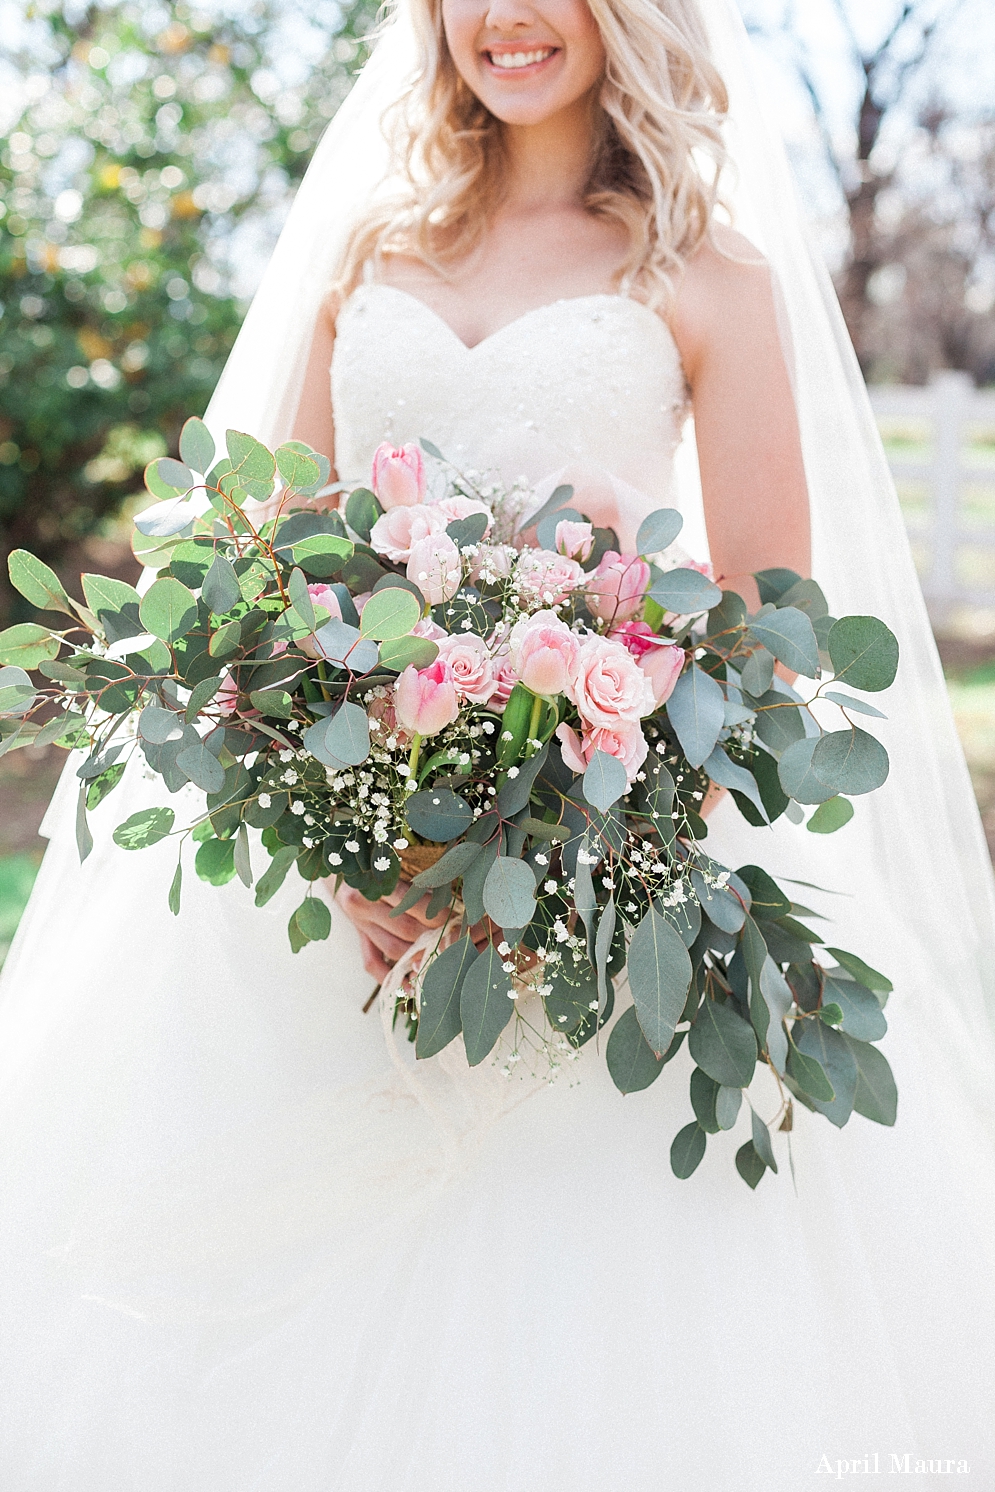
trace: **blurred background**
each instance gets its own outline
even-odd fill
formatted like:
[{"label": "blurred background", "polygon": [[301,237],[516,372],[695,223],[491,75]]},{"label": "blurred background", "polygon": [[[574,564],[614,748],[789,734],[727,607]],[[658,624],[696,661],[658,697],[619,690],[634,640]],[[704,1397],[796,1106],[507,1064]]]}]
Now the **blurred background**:
[{"label": "blurred background", "polygon": [[[182,420],[203,411],[312,150],[364,59],[376,5],[328,0],[228,0],[215,4],[0,0],[0,549],[31,548],[73,585],[82,569],[133,579],[138,568],[128,546],[129,516],[147,502],[140,476],[148,460],[174,451]],[[891,460],[990,843],[995,850],[995,9],[989,0],[738,0],[760,56],[820,247],[830,265]],[[36,831],[64,757],[55,747],[12,752],[0,760],[0,959],[10,940],[45,846]],[[0,626],[30,618],[30,608],[8,585],[0,565]]]}]

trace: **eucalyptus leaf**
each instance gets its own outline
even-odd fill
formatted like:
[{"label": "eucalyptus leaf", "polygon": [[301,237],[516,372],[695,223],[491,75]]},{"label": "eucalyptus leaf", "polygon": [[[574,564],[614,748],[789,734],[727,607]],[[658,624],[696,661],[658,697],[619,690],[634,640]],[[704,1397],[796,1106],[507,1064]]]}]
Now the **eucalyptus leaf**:
[{"label": "eucalyptus leaf", "polygon": [[236,872],[241,882],[247,887],[251,887],[254,879],[251,864],[247,827],[242,822],[239,826],[235,839],[233,860]]},{"label": "eucalyptus leaf", "polygon": [[788,668],[809,677],[817,677],[819,672],[818,645],[809,615],[793,607],[784,607],[769,614],[761,620],[753,618],[750,623],[750,632],[755,639]]},{"label": "eucalyptus leaf", "polygon": [[138,718],[139,733],[144,740],[159,746],[170,740],[179,740],[183,733],[182,723],[176,714],[156,704],[150,704],[144,708]]},{"label": "eucalyptus leaf", "polygon": [[828,733],[818,740],[811,758],[811,770],[815,777],[832,787],[834,795],[838,793],[857,796],[876,790],[888,777],[890,766],[887,750],[876,738],[854,726],[848,730]]},{"label": "eucalyptus leaf", "polygon": [[522,860],[499,855],[490,867],[483,887],[483,902],[486,913],[502,928],[523,928],[531,922],[536,910],[535,879],[529,866]]},{"label": "eucalyptus leaf", "polygon": [[679,1179],[687,1179],[692,1175],[704,1156],[706,1147],[706,1133],[696,1121],[681,1129],[671,1144],[670,1158],[672,1171]]},{"label": "eucalyptus leaf", "polygon": [[417,1057],[421,1059],[432,1057],[445,1048],[462,1030],[460,1007],[461,991],[466,972],[479,955],[469,936],[462,938],[445,950],[429,964],[421,989],[419,1016],[415,1047]]},{"label": "eucalyptus leaf", "polygon": [[747,1141],[739,1150],[736,1155],[735,1162],[737,1170],[744,1181],[754,1190],[765,1173],[767,1168],[764,1161],[757,1152],[752,1142]]},{"label": "eucalyptus leaf", "polygon": [[166,538],[180,533],[191,525],[197,516],[197,505],[183,497],[175,496],[156,503],[136,516],[133,521],[136,528],[143,536],[150,538]]},{"label": "eucalyptus leaf", "polygon": [[717,745],[702,765],[711,780],[719,786],[735,790],[747,797],[754,806],[764,822],[769,824],[769,818],[755,778],[748,769],[732,761],[722,746]]},{"label": "eucalyptus leaf", "polygon": [[694,663],[678,680],[666,704],[667,714],[690,765],[697,768],[707,760],[715,746],[720,732],[723,728],[725,702],[722,689],[714,679]]},{"label": "eucalyptus leaf", "polygon": [[668,920],[650,907],[636,929],[630,942],[627,965],[629,983],[640,1026],[652,1050],[661,1054],[666,1051],[683,1012],[692,975],[691,960],[681,936]]},{"label": "eucalyptus leaf", "polygon": [[820,739],[807,737],[793,743],[782,752],[778,765],[778,775],[783,790],[789,797],[802,804],[822,803],[836,796],[838,788],[828,783],[815,771],[813,758],[817,747],[821,744]]},{"label": "eucalyptus leaf", "polygon": [[437,642],[417,636],[409,635],[399,639],[382,642],[379,651],[379,660],[382,666],[400,673],[410,665],[420,669],[430,666],[439,655],[439,647]]},{"label": "eucalyptus leaf", "polygon": [[797,1050],[810,1059],[816,1061],[827,1076],[835,1093],[831,1100],[820,1099],[816,1094],[808,1093],[816,1108],[838,1127],[845,1125],[853,1110],[857,1078],[855,1059],[843,1035],[817,1019],[808,1019],[795,1022],[791,1037]]},{"label": "eucalyptus leaf", "polygon": [[617,914],[613,895],[610,894],[599,919],[595,945],[595,964],[597,973],[599,1004],[599,1014],[605,1013],[609,1002],[608,965],[616,928]]},{"label": "eucalyptus leaf", "polygon": [[716,1121],[720,1130],[725,1131],[731,1130],[734,1126],[742,1104],[742,1089],[733,1086],[719,1085],[715,1103],[715,1111]]},{"label": "eucalyptus leaf", "polygon": [[535,527],[548,516],[561,510],[574,495],[574,488],[569,485],[562,485],[556,487],[551,495],[547,500],[522,526],[522,532]]},{"label": "eucalyptus leaf", "polygon": [[739,898],[728,889],[709,885],[699,870],[692,870],[690,877],[691,883],[701,907],[712,922],[723,931],[734,934],[739,932],[743,926],[746,916],[746,909]]},{"label": "eucalyptus leaf", "polygon": [[667,571],[654,581],[647,594],[666,611],[689,615],[708,610],[721,602],[722,591],[698,571],[687,568],[678,568]]},{"label": "eucalyptus leaf", "polygon": [[591,804],[602,812],[607,812],[613,804],[624,795],[628,787],[628,778],[625,766],[619,759],[597,748],[591,758],[582,780],[584,797]]},{"label": "eucalyptus leaf", "polygon": [[752,1136],[752,1144],[757,1154],[767,1167],[776,1174],[778,1169],[771,1142],[769,1128],[759,1117],[756,1112],[751,1110]]},{"label": "eucalyptus leaf", "polygon": [[224,614],[232,610],[242,599],[238,578],[232,564],[224,555],[219,553],[215,557],[204,579],[201,593],[204,600],[215,615]]},{"label": "eucalyptus leaf", "polygon": [[32,623],[21,623],[0,631],[0,666],[16,666],[26,670],[33,670],[44,661],[55,659],[61,649],[61,639],[52,635],[48,629]]},{"label": "eucalyptus leaf", "polygon": [[363,708],[349,701],[344,701],[330,720],[325,735],[326,749],[339,760],[350,766],[359,765],[368,758],[370,750],[369,718]]},{"label": "eucalyptus leaf", "polygon": [[414,596],[406,589],[390,587],[376,591],[367,601],[360,619],[360,629],[362,636],[379,641],[396,641],[407,636],[418,623],[420,615],[420,607]]},{"label": "eucalyptus leaf", "polygon": [[874,718],[887,719],[886,715],[868,702],[860,700],[837,690],[823,690],[821,697],[829,700],[843,708],[851,710]]},{"label": "eucalyptus leaf", "polygon": [[855,1111],[865,1117],[886,1126],[894,1125],[897,1114],[897,1090],[889,1062],[877,1048],[869,1044],[844,1035],[842,1039],[847,1044],[856,1067],[857,1076],[853,1107]]},{"label": "eucalyptus leaf", "polygon": [[793,1031],[789,1046],[789,1051],[786,1069],[788,1075],[807,1098],[813,1102],[817,1101],[825,1103],[832,1102],[835,1097],[834,1089],[825,1071],[818,1061],[799,1050],[795,1042]]},{"label": "eucalyptus leaf", "polygon": [[[91,852],[93,847],[93,841],[86,815],[87,782],[82,781],[78,797],[75,822],[75,830],[77,847],[80,863],[84,862]],[[113,837],[117,840],[117,832]]]},{"label": "eucalyptus leaf", "polygon": [[806,823],[807,830],[814,833],[826,834],[835,832],[849,822],[854,817],[854,807],[845,797],[835,796],[822,802]]},{"label": "eucalyptus leaf", "polygon": [[202,420],[195,417],[187,418],[182,428],[179,441],[179,450],[182,461],[195,472],[204,474],[209,471],[215,456],[215,445],[209,430]]},{"label": "eucalyptus leaf", "polygon": [[744,1087],[751,1081],[757,1058],[757,1044],[753,1029],[730,1007],[707,997],[700,1007],[688,1038],[689,1051],[696,1063],[717,1082],[725,1086]]},{"label": "eucalyptus leaf", "polygon": [[7,564],[11,584],[32,605],[42,610],[54,610],[73,616],[74,612],[68,595],[55,573],[39,559],[27,550],[15,549],[9,554]]},{"label": "eucalyptus leaf", "polygon": [[346,519],[351,529],[365,541],[369,542],[372,529],[384,511],[372,491],[361,487],[352,492],[346,502]]},{"label": "eucalyptus leaf", "polygon": [[412,887],[422,890],[430,890],[450,883],[462,874],[482,852],[483,845],[469,841],[465,841],[455,845],[444,853],[435,864],[415,876],[412,882]]},{"label": "eucalyptus leaf", "polygon": [[[528,805],[535,781],[545,764],[548,756],[549,746],[545,745],[534,756],[518,764],[517,768],[510,769],[506,780],[499,790],[496,803],[499,812],[505,816],[509,817],[520,812]],[[511,772],[516,772],[515,776],[511,777]]]},{"label": "eucalyptus leaf", "polygon": [[[434,788],[414,793],[408,800],[405,806],[407,822],[413,832],[423,838],[438,842],[448,842],[465,832],[473,821],[473,812],[466,800],[448,788]],[[510,920],[508,926],[519,925]]]},{"label": "eucalyptus leaf", "polygon": [[470,965],[464,975],[460,995],[460,1014],[467,1060],[471,1067],[479,1065],[490,1052],[514,1013],[511,978],[503,968],[504,958],[490,941],[487,946]]},{"label": "eucalyptus leaf", "polygon": [[741,676],[742,688],[757,699],[770,690],[773,682],[775,661],[774,655],[762,646],[758,646],[751,653],[742,670]]},{"label": "eucalyptus leaf", "polygon": [[836,977],[829,973],[825,979],[823,999],[837,1004],[841,1012],[841,1019],[838,1023],[845,1033],[863,1042],[879,1041],[887,1033],[887,1021],[877,997],[861,984],[852,979]]},{"label": "eucalyptus leaf", "polygon": [[132,815],[123,823],[116,828],[113,834],[114,843],[125,849],[134,850],[148,847],[167,837],[172,831],[175,820],[174,810],[167,807],[152,807],[141,810]]},{"label": "eucalyptus leaf", "polygon": [[679,511],[673,508],[659,508],[650,512],[640,525],[636,537],[636,552],[640,555],[659,554],[670,546],[676,539],[682,530],[684,521]]},{"label": "eucalyptus leaf", "polygon": [[899,647],[896,637],[885,624],[875,617],[848,616],[837,620],[829,633],[828,648],[836,680],[869,692],[878,692],[889,687],[896,676],[899,659]]},{"label": "eucalyptus leaf", "polygon": [[224,787],[225,772],[215,756],[202,743],[182,750],[176,757],[176,765],[196,786],[209,793],[219,792]]},{"label": "eucalyptus leaf", "polygon": [[706,1133],[714,1134],[719,1132],[720,1127],[716,1115],[716,1100],[721,1087],[699,1067],[695,1067],[691,1074],[690,1085],[690,1095],[693,1109],[698,1123]]},{"label": "eucalyptus leaf", "polygon": [[878,996],[890,994],[894,987],[891,981],[884,975],[873,969],[857,956],[839,948],[827,947],[826,951],[856,980]]},{"label": "eucalyptus leaf", "polygon": [[606,1047],[606,1062],[614,1084],[624,1094],[641,1091],[652,1084],[662,1071],[665,1060],[655,1054],[642,1033],[634,1006],[630,1006],[614,1024]]},{"label": "eucalyptus leaf", "polygon": [[191,629],[197,620],[197,603],[191,591],[179,581],[171,577],[163,577],[156,580],[141,599],[140,618],[146,630],[167,643],[177,641]]}]

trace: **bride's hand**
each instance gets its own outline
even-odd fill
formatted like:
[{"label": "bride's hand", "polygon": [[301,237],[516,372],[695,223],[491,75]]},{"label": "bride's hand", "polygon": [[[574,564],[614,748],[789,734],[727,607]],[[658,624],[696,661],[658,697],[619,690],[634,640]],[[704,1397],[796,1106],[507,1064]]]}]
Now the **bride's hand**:
[{"label": "bride's hand", "polygon": [[403,879],[390,895],[374,902],[369,901],[358,891],[343,884],[335,899],[357,929],[360,937],[364,967],[371,976],[381,982],[387,977],[392,966],[405,954],[412,943],[428,928],[440,927],[447,916],[445,910],[432,919],[427,918],[428,896],[424,897],[405,913],[393,918],[389,915],[411,888]]}]

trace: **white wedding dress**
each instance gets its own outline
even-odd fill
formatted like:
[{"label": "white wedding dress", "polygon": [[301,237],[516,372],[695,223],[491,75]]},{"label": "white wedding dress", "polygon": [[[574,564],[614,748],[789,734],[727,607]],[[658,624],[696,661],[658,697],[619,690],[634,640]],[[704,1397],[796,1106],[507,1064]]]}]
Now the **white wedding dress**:
[{"label": "white wedding dress", "polygon": [[[467,1069],[457,1047],[416,1069],[409,1048],[361,1008],[370,990],[353,928],[335,911],[331,939],[291,956],[284,926],[303,889],[297,881],[262,913],[237,881],[219,890],[188,880],[178,920],[165,906],[175,852],[165,844],[130,856],[110,844],[110,830],[153,790],[137,772],[93,814],[96,850],[79,869],[67,800],[50,811],[51,845],[5,973],[0,1018],[0,1486],[8,1492],[804,1492],[844,1458],[859,1472],[925,1465],[914,1486],[993,1488],[993,1156],[976,1097],[931,1033],[932,969],[910,910],[800,893],[840,919],[829,938],[885,967],[896,981],[883,1048],[898,1075],[901,1108],[894,1130],[855,1117],[843,1131],[802,1110],[792,1136],[795,1188],[784,1134],[773,1137],[780,1170],[749,1192],[732,1167],[748,1123],[715,1138],[689,1182],[670,1173],[670,1139],[691,1117],[683,1051],[648,1092],[622,1098],[593,1045],[555,1080]],[[685,410],[684,378],[670,332],[645,306],[611,295],[563,301],[526,314],[469,350],[431,310],[395,288],[364,284],[341,312],[332,381],[341,475],[362,482],[378,441],[428,437],[456,462],[536,479],[567,468],[630,535],[643,510],[666,501]],[[802,879],[846,890],[846,830],[829,845],[782,821],[773,833],[752,830],[725,804],[713,819],[708,848],[730,865],[760,859]],[[758,1085],[757,1107],[769,1119],[776,1106]]]}]

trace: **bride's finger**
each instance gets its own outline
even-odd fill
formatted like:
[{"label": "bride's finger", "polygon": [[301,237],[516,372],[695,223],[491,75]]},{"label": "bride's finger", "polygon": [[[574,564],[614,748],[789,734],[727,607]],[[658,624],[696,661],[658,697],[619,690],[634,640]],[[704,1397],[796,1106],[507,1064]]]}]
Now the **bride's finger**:
[{"label": "bride's finger", "polygon": [[360,938],[362,959],[365,971],[372,977],[382,983],[388,976],[390,972],[390,967],[370,939],[361,933]]}]

